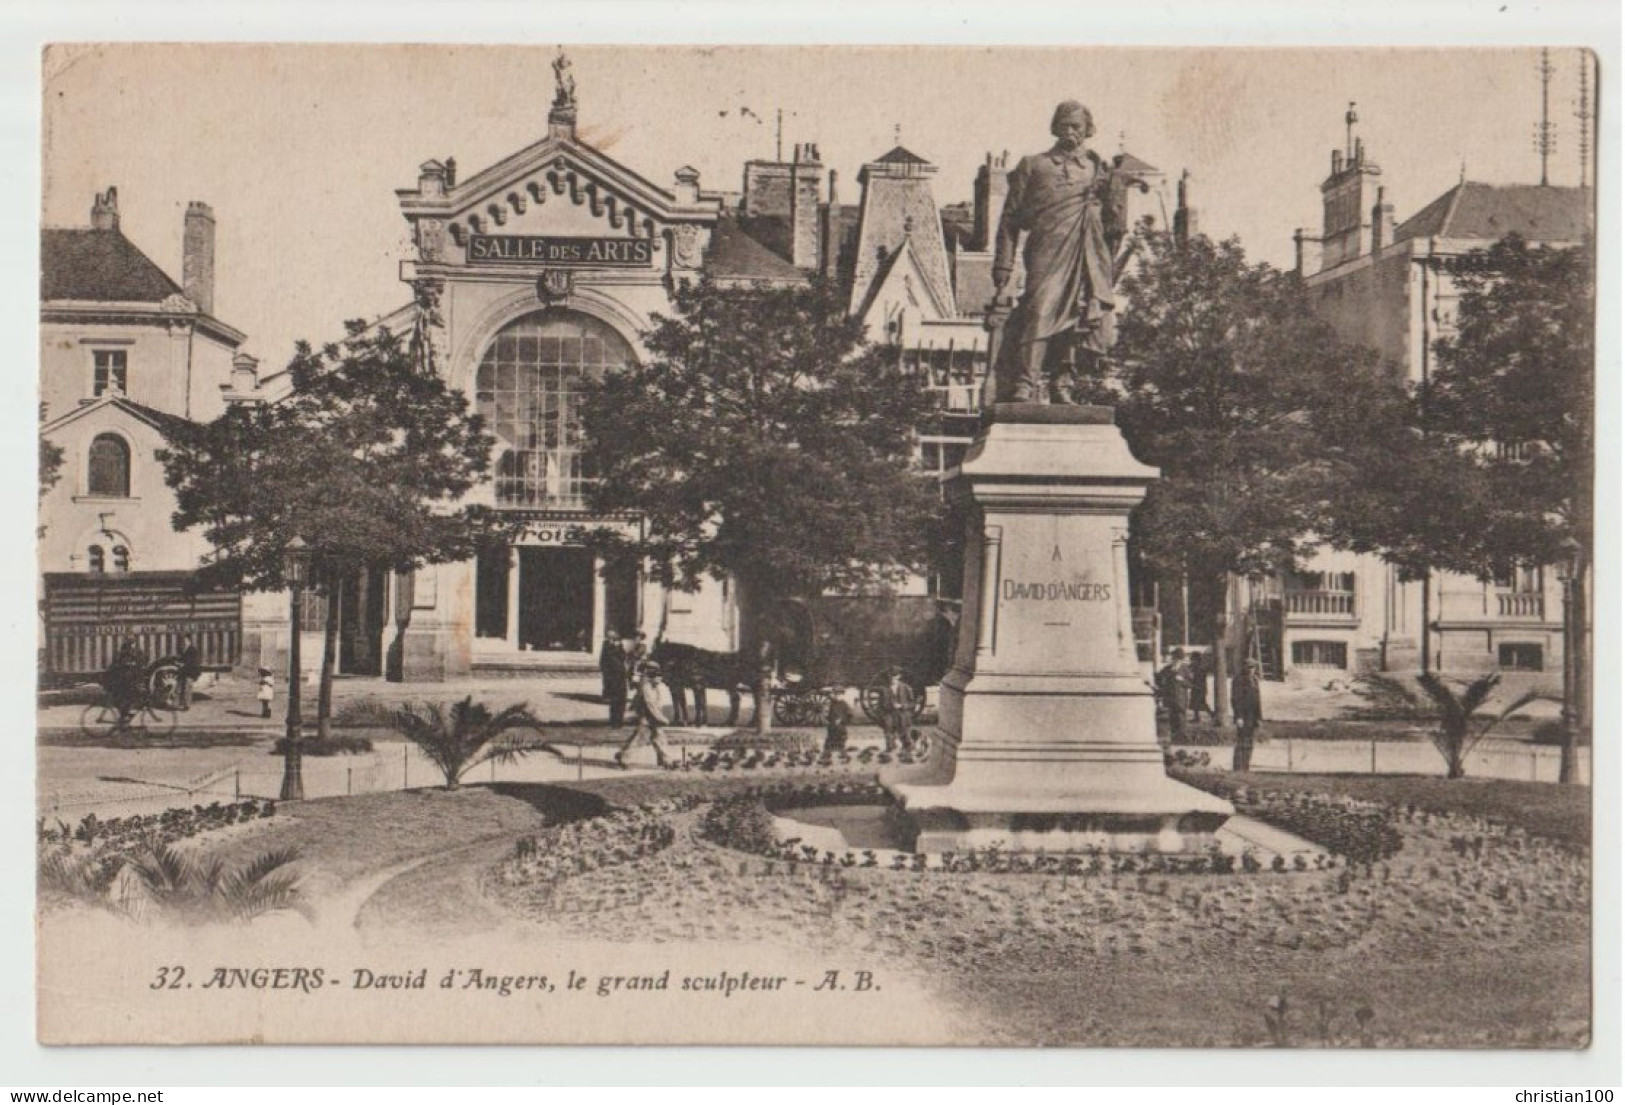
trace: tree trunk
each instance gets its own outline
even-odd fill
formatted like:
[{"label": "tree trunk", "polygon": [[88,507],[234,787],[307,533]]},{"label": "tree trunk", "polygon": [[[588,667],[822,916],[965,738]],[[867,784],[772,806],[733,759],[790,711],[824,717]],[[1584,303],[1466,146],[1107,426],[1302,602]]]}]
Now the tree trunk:
[{"label": "tree trunk", "polygon": [[1579,737],[1584,719],[1589,717],[1589,710],[1585,708],[1586,680],[1585,650],[1584,646],[1586,621],[1583,578],[1577,571],[1573,577],[1564,580],[1563,610],[1564,618],[1564,697],[1561,720],[1562,731],[1559,774],[1559,784],[1575,784],[1579,782],[1578,759]]},{"label": "tree trunk", "polygon": [[326,742],[331,736],[331,718],[332,692],[336,663],[336,649],[340,608],[340,589],[337,581],[330,578],[327,582],[326,611],[322,661],[318,697],[317,738]]}]

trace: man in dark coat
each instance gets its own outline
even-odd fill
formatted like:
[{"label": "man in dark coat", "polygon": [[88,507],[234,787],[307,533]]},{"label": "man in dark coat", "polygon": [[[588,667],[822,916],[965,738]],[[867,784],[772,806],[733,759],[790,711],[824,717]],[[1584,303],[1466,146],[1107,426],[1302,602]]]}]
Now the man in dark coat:
[{"label": "man in dark coat", "polygon": [[907,747],[909,727],[914,717],[916,701],[914,691],[904,680],[902,670],[894,668],[889,674],[888,681],[881,694],[881,709],[885,751],[892,752]]},{"label": "man in dark coat", "polygon": [[848,728],[853,718],[852,709],[845,700],[845,687],[838,685],[830,688],[825,717],[826,736],[823,751],[827,754],[833,754],[845,751],[848,737]]},{"label": "man in dark coat", "polygon": [[1233,757],[1233,771],[1249,771],[1256,731],[1262,720],[1260,670],[1258,661],[1250,659],[1232,678],[1230,691],[1231,703],[1236,725],[1237,736]]},{"label": "man in dark coat", "polygon": [[610,630],[605,635],[599,656],[602,697],[609,707],[609,722],[614,727],[621,727],[624,723],[628,694],[627,655],[617,631]]},{"label": "man in dark coat", "polygon": [[1189,665],[1183,648],[1175,648],[1166,664],[1157,675],[1156,686],[1162,700],[1168,721],[1170,743],[1180,743],[1185,738],[1189,705],[1190,679]]},{"label": "man in dark coat", "polygon": [[182,636],[180,643],[180,650],[178,656],[180,668],[177,681],[177,708],[182,711],[189,710],[194,683],[202,674],[201,652],[191,636]]},{"label": "man in dark coat", "polygon": [[113,705],[118,712],[120,728],[126,725],[134,714],[139,702],[141,685],[146,676],[147,658],[134,636],[126,638],[104,676],[103,685]]}]

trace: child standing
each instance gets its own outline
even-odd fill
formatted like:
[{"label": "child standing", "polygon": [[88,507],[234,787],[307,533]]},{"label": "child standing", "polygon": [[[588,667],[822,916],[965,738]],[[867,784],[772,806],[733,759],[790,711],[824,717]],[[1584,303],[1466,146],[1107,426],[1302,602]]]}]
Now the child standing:
[{"label": "child standing", "polygon": [[272,704],[274,697],[274,673],[269,669],[261,667],[257,670],[259,674],[259,684],[256,696],[261,706],[261,717],[267,719],[272,718]]}]

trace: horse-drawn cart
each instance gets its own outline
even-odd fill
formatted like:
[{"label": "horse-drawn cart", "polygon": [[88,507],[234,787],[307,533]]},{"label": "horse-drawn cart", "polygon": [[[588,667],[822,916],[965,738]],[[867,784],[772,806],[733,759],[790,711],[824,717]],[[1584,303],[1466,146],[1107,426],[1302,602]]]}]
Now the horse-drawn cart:
[{"label": "horse-drawn cart", "polygon": [[927,689],[939,683],[951,664],[957,624],[957,606],[928,596],[866,597],[782,601],[766,620],[765,630],[776,644],[779,677],[774,704],[775,721],[785,724],[821,724],[832,687],[855,687],[863,709],[872,721],[880,722],[882,694],[892,671],[898,671],[914,692],[916,715],[925,710]]},{"label": "horse-drawn cart", "polygon": [[203,671],[226,671],[237,662],[241,644],[241,597],[237,592],[197,589],[192,573],[170,571],[96,575],[81,573],[46,573],[43,612],[45,639],[40,672],[41,686],[63,686],[101,680],[126,641],[133,638],[148,661],[142,688],[154,702],[174,703],[181,672],[180,640],[188,635],[198,647]]}]

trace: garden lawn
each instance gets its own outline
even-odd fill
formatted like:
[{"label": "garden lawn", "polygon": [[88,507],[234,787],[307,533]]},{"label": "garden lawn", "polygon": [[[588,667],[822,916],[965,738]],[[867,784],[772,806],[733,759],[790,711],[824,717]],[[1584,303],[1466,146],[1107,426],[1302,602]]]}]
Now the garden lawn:
[{"label": "garden lawn", "polygon": [[[221,844],[237,862],[274,844],[302,847],[316,898],[382,877],[355,913],[365,927],[427,929],[444,922],[521,924],[541,941],[776,944],[926,977],[944,1002],[972,1013],[980,1044],[1250,1046],[1269,1043],[1265,1015],[1273,998],[1287,1001],[1286,1042],[1299,1046],[1581,1047],[1590,1040],[1590,905],[1587,790],[1502,781],[1306,776],[1239,777],[1260,788],[1331,793],[1395,804],[1403,851],[1371,868],[1283,875],[1102,877],[919,873],[800,864],[748,855],[697,838],[705,806],[662,815],[675,831],[662,848],[568,875],[529,880],[514,845],[555,825],[595,816],[610,806],[725,795],[772,780],[765,772],[742,777],[630,776],[576,784],[471,786],[457,792],[422,790],[284,805],[249,834]],[[1238,778],[1210,771],[1208,782]]]}]

